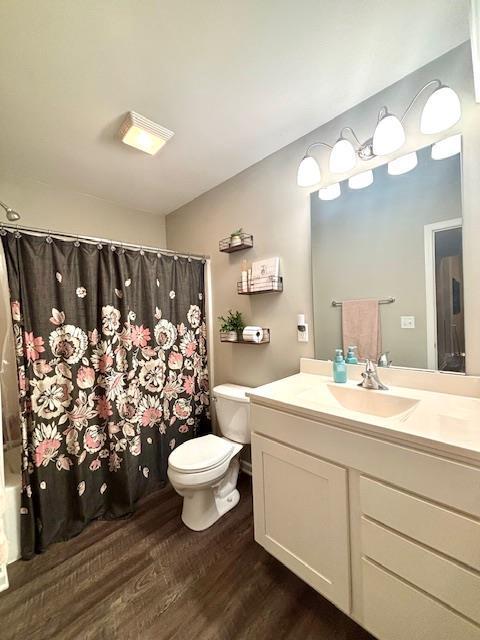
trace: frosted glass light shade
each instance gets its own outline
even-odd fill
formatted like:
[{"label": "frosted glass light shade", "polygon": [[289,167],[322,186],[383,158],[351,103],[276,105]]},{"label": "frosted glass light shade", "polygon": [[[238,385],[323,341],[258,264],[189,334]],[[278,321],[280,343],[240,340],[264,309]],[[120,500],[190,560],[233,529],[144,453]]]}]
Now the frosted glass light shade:
[{"label": "frosted glass light shade", "polygon": [[348,182],[349,188],[354,189],[361,189],[370,185],[373,183],[373,173],[370,169],[366,171],[362,172],[353,176],[349,178]]},{"label": "frosted glass light shade", "polygon": [[341,189],[339,183],[335,183],[327,187],[319,189],[318,195],[319,199],[328,201],[329,200],[333,200],[341,195]]},{"label": "frosted glass light shade", "polygon": [[392,153],[402,147],[405,141],[405,131],[400,121],[395,115],[387,114],[377,124],[373,137],[373,151],[375,155],[380,156]]},{"label": "frosted glass light shade", "polygon": [[440,141],[432,145],[432,159],[438,160],[446,158],[457,154],[461,152],[461,134],[456,134]]},{"label": "frosted glass light shade", "polygon": [[420,129],[423,134],[435,134],[445,130],[451,127],[459,121],[461,116],[461,107],[459,98],[455,91],[449,87],[443,86],[432,93],[428,99],[423,109],[421,116]]},{"label": "frosted glass light shade", "polygon": [[351,170],[356,165],[356,153],[352,144],[347,140],[343,138],[340,138],[333,147],[330,154],[329,164],[329,168],[332,173],[345,173]]},{"label": "frosted glass light shade", "polygon": [[417,166],[418,160],[416,152],[412,152],[395,159],[388,163],[388,174],[395,176],[396,175],[400,175],[408,172]]},{"label": "frosted glass light shade", "polygon": [[319,183],[321,179],[321,175],[319,165],[313,157],[306,155],[302,160],[298,168],[297,175],[297,184],[301,187],[310,187]]}]

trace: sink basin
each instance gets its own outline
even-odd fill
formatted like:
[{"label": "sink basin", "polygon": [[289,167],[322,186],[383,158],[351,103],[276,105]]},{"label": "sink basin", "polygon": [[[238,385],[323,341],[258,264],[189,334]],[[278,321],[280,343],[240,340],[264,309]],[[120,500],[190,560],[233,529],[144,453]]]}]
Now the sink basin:
[{"label": "sink basin", "polygon": [[335,401],[345,409],[359,413],[371,415],[379,417],[390,418],[404,413],[418,404],[418,400],[359,388],[344,387],[328,384],[327,387],[329,392]]}]

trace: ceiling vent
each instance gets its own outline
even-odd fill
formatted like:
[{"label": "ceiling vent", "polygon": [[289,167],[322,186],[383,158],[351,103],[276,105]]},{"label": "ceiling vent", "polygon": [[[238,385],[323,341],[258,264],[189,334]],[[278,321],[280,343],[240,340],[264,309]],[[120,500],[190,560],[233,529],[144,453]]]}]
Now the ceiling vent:
[{"label": "ceiling vent", "polygon": [[156,123],[133,111],[129,111],[120,129],[119,134],[122,141],[126,144],[154,156],[165,144],[169,139],[173,137],[174,133],[168,129]]}]

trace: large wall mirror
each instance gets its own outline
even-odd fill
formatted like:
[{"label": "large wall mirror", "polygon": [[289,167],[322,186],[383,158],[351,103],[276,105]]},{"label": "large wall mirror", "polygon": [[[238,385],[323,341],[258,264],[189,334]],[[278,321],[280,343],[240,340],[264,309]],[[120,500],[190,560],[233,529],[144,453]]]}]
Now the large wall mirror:
[{"label": "large wall mirror", "polygon": [[[433,159],[430,147],[417,150],[418,165],[402,175],[389,175],[387,165],[373,169],[374,182],[363,189],[352,189],[343,181],[340,197],[330,201],[320,200],[317,192],[311,195],[312,276],[315,335],[315,358],[331,360],[336,348],[347,348],[344,338],[346,330],[342,325],[343,301],[374,299],[379,301],[378,358],[385,365],[459,372],[465,372],[465,346],[463,290],[461,156],[457,154],[440,160]],[[362,330],[369,331],[368,318]],[[351,315],[352,302],[345,307]]]}]

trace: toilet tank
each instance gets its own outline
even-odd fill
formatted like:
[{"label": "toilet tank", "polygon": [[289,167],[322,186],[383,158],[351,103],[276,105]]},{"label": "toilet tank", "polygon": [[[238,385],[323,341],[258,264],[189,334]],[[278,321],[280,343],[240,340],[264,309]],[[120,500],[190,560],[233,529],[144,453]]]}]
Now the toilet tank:
[{"label": "toilet tank", "polygon": [[213,395],[215,402],[218,426],[223,436],[233,441],[244,444],[249,444],[251,440],[250,426],[249,421],[249,411],[250,407],[249,398],[244,395],[253,388],[232,384],[223,384],[213,388]]}]

